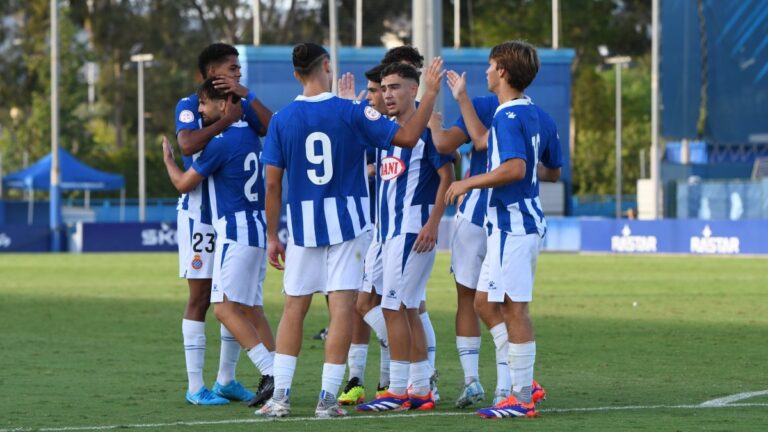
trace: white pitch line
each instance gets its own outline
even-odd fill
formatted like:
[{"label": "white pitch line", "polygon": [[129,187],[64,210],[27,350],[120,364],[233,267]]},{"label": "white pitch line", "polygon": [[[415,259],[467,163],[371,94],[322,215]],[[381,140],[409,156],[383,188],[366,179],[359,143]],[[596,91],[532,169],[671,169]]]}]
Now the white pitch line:
[{"label": "white pitch line", "polygon": [[768,395],[768,390],[764,390],[762,391],[744,392],[720,398],[707,401],[701,404],[701,406],[706,407],[717,407],[726,405],[742,400],[765,395]]},{"label": "white pitch line", "polygon": [[[209,421],[199,421],[139,424],[130,424],[91,426],[47,427],[37,428],[22,427],[7,429],[0,429],[0,432],[29,432],[33,431],[50,432],[93,431],[101,431],[119,429],[140,429],[185,426],[203,426],[237,424],[272,423],[310,422],[317,421],[347,421],[376,419],[383,420],[394,418],[432,417],[474,416],[474,412],[434,412],[430,413],[387,414],[371,415],[360,415],[341,418],[293,417],[281,419],[264,419],[258,418]],[[597,412],[640,410],[663,409],[703,409],[745,407],[768,407],[768,403],[730,403],[718,405],[642,405],[570,408],[553,408],[537,410],[541,413]],[[753,392],[752,397],[768,394],[768,390],[763,392]],[[747,397],[736,399],[741,400]]]}]

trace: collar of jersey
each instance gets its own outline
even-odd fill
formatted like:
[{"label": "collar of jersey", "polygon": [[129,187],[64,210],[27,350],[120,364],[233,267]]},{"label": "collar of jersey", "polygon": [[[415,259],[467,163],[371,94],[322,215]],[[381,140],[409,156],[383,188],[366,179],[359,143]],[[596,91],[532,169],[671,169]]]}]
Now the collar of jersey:
[{"label": "collar of jersey", "polygon": [[324,92],[315,96],[307,97],[308,96],[298,95],[295,99],[296,101],[315,102],[319,102],[327,100],[334,97],[334,94],[329,92]]},{"label": "collar of jersey", "polygon": [[533,103],[529,98],[524,96],[523,98],[515,99],[507,102],[501,105],[496,109],[495,114],[504,109],[512,106],[521,105],[532,105]]}]

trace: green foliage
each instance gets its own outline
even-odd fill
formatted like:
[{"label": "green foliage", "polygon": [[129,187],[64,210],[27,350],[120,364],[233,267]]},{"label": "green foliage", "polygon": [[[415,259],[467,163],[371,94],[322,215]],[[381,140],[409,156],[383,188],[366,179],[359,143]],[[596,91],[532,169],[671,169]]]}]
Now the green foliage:
[{"label": "green foliage", "polygon": [[[145,106],[148,179],[166,179],[157,149],[161,134],[174,135],[174,109],[179,97],[193,92],[197,75],[196,58],[200,48],[213,41],[249,44],[252,38],[251,0],[153,0],[149,1],[119,0],[60,2],[60,145],[89,164],[126,175],[128,197],[136,197],[137,107],[137,71],[130,55],[140,52],[152,52],[156,59],[145,68]],[[602,61],[596,47],[606,45],[612,54],[630,55],[640,59],[636,68],[625,72],[624,95],[625,192],[633,193],[637,176],[637,151],[649,145],[648,65],[650,6],[646,0],[587,0],[561,2],[560,46],[576,49],[573,71],[573,119],[575,126],[573,170],[576,193],[605,193],[613,190],[613,73],[594,71]],[[49,0],[10,0],[0,2],[0,15],[15,24],[0,28],[0,72],[9,84],[0,86],[0,150],[3,154],[5,173],[21,168],[25,150],[31,163],[50,149],[50,105]],[[462,0],[462,45],[488,47],[511,38],[523,38],[542,48],[551,45],[551,2],[535,0]],[[328,41],[328,0],[261,0],[262,44],[291,44],[303,40]],[[407,42],[410,38],[410,0],[364,0],[364,45],[379,46],[385,32]],[[339,0],[339,36],[343,45],[354,44],[355,0]],[[85,62],[94,62],[98,69],[95,103],[89,106]],[[147,181],[148,196],[171,196],[176,194],[167,181]],[[452,3],[444,0],[444,42],[451,44],[453,28]],[[9,116],[11,107],[17,107],[22,114],[14,124]]]}]

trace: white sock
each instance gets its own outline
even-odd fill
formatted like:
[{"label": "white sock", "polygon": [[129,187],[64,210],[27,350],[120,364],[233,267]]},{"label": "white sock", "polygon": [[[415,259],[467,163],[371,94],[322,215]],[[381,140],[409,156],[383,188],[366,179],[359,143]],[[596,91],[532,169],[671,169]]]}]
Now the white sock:
[{"label": "white sock", "polygon": [[509,393],[511,388],[510,368],[509,370],[508,358],[509,344],[507,331],[505,323],[500,323],[489,330],[493,338],[496,349],[497,381],[496,390],[498,392],[502,392]]},{"label": "white sock", "polygon": [[355,378],[355,377],[359,379],[360,385],[363,385],[368,351],[368,344],[351,344],[350,347],[348,356],[349,374],[349,379]]},{"label": "white sock", "polygon": [[388,387],[390,384],[390,365],[391,361],[390,356],[390,352],[388,346],[380,345],[380,371],[379,386],[384,387]]},{"label": "white sock", "polygon": [[410,380],[413,386],[411,392],[414,396],[423,396],[429,393],[430,389],[430,380],[433,370],[427,359],[416,363],[411,363],[410,368]]},{"label": "white sock", "polygon": [[363,316],[364,321],[374,330],[379,340],[385,342],[383,343],[388,344],[388,338],[387,333],[386,324],[381,306],[375,306]]},{"label": "white sock", "polygon": [[390,379],[389,392],[398,395],[406,395],[410,369],[410,363],[407,361],[403,361],[391,360],[390,365]]},{"label": "white sock", "polygon": [[220,351],[220,360],[217,378],[217,382],[222,385],[226,385],[235,379],[235,373],[240,354],[241,346],[235,338],[222,323],[220,329],[221,346]]},{"label": "white sock", "polygon": [[182,330],[188,379],[188,391],[193,394],[200,390],[204,386],[203,375],[203,371],[205,355],[206,340],[205,331],[205,322],[183,319],[182,324]]},{"label": "white sock", "polygon": [[260,371],[261,375],[274,375],[274,363],[273,354],[268,351],[263,343],[261,343],[247,351],[248,356],[256,368]]},{"label": "white sock", "polygon": [[332,395],[336,395],[343,380],[346,368],[346,364],[338,364],[324,363],[322,375],[322,390],[328,394]]},{"label": "white sock", "polygon": [[456,336],[456,344],[460,362],[463,368],[465,385],[470,383],[473,380],[479,379],[479,354],[481,343],[481,337],[472,337]]},{"label": "white sock", "polygon": [[519,344],[509,343],[509,347],[508,360],[513,392],[522,402],[529,403],[531,400],[531,389],[533,377],[536,349],[535,341]]},{"label": "white sock", "polygon": [[436,337],[435,332],[430,319],[428,312],[423,312],[420,316],[426,339],[428,360],[431,367],[433,370],[435,368],[436,346]]},{"label": "white sock", "polygon": [[297,357],[278,353],[275,353],[273,366],[275,390],[275,399],[281,399],[289,396],[292,380],[296,369]]}]

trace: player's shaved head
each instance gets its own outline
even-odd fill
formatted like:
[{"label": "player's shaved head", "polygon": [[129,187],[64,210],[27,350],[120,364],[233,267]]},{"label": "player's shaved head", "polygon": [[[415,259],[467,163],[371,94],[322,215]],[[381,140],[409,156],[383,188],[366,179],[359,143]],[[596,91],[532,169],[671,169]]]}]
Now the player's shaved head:
[{"label": "player's shaved head", "polygon": [[423,68],[424,58],[414,46],[399,46],[391,49],[387,52],[382,60],[382,64],[400,63],[403,62],[407,63],[417,69]]},{"label": "player's shaved head", "polygon": [[405,79],[414,80],[418,85],[419,81],[420,73],[412,66],[408,64],[404,63],[392,63],[383,68],[381,72],[381,79],[391,75],[397,75]]},{"label": "player's shaved head", "polygon": [[495,61],[497,70],[503,69],[506,71],[505,80],[511,87],[522,92],[530,85],[535,78],[540,67],[540,62],[536,49],[531,45],[524,41],[518,40],[513,40],[494,46],[490,52],[489,59]]},{"label": "player's shaved head", "polygon": [[331,57],[326,50],[321,46],[317,44],[309,42],[304,42],[293,47],[292,59],[294,70],[302,76],[306,76],[312,74],[322,63],[324,59],[328,59]]},{"label": "player's shaved head", "polygon": [[199,71],[204,80],[208,78],[208,72],[211,67],[224,63],[232,56],[238,57],[239,53],[235,47],[224,43],[215,43],[206,47],[198,56],[198,65]]}]

